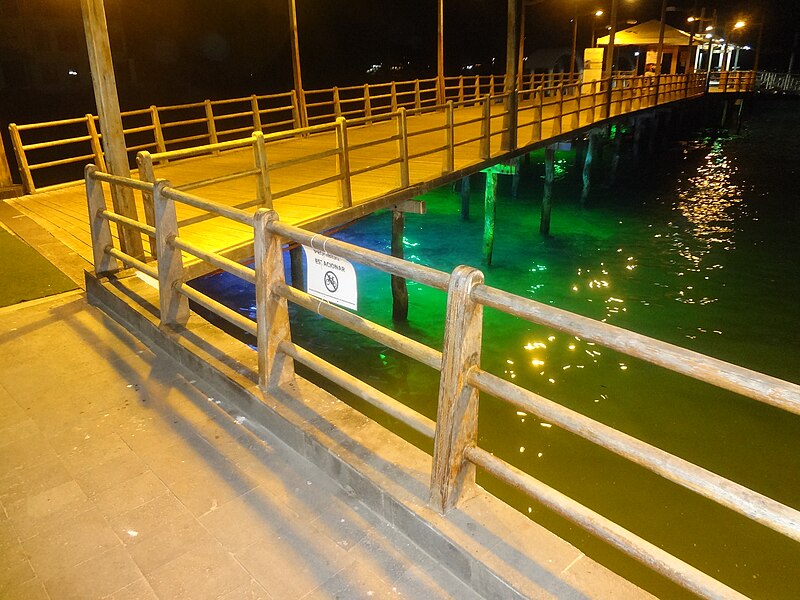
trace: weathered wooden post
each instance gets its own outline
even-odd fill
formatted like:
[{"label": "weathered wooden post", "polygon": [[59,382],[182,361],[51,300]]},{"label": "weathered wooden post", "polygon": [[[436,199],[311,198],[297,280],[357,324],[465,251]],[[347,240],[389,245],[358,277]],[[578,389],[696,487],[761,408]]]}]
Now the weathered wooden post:
[{"label": "weathered wooden post", "polygon": [[273,205],[271,186],[265,139],[264,135],[260,130],[252,134],[253,142],[254,167],[258,172],[256,175],[256,186],[257,198],[261,207],[271,209]]},{"label": "weathered wooden post", "polygon": [[304,127],[308,126],[308,118],[304,92],[303,87],[299,52],[298,29],[297,21],[296,0],[289,0],[290,36],[292,55],[293,81],[298,103],[298,110],[300,117],[300,127]]},{"label": "weathered wooden post", "polygon": [[470,202],[471,190],[470,177],[467,175],[460,180],[461,216],[462,220],[468,221],[470,217]]},{"label": "weathered wooden post", "polygon": [[270,225],[278,220],[278,214],[273,210],[259,209],[254,216],[254,250],[256,281],[256,296],[257,344],[259,387],[262,391],[266,392],[292,380],[294,376],[294,364],[292,359],[279,351],[280,342],[291,342],[288,301],[275,293],[275,284],[284,283],[284,274],[281,238],[269,230]]},{"label": "weathered wooden post", "polygon": [[364,84],[364,115],[367,120],[367,124],[371,124],[370,119],[372,115],[371,101],[369,88],[369,84]]},{"label": "weathered wooden post", "polygon": [[[103,136],[102,139],[107,167],[112,174],[128,178],[130,171],[117,92],[103,0],[81,0],[81,6],[95,98]],[[137,212],[132,189],[125,186],[112,186],[112,200],[115,212],[131,219],[137,220]],[[144,259],[142,240],[139,231],[127,226],[119,226],[121,250],[140,260]]]},{"label": "weathered wooden post", "polygon": [[584,160],[582,174],[582,180],[581,205],[585,204],[589,195],[591,187],[591,175],[593,158],[596,152],[597,140],[597,136],[594,132],[590,132],[588,138],[588,143]]},{"label": "weathered wooden post", "polygon": [[408,188],[410,181],[409,154],[408,146],[407,119],[405,108],[399,108],[397,115],[398,154],[400,159],[399,166],[399,188]]},{"label": "weathered wooden post", "polygon": [[636,118],[634,122],[633,155],[634,157],[634,161],[638,163],[641,156],[641,150],[642,136],[644,124],[644,118]]},{"label": "weathered wooden post", "polygon": [[454,105],[452,100],[448,100],[446,106],[446,148],[444,162],[443,173],[451,173],[455,168],[455,133],[454,110]]},{"label": "weathered wooden post", "polygon": [[518,85],[518,60],[520,36],[520,16],[523,0],[508,0],[507,19],[507,40],[506,69],[504,83],[504,110],[503,127],[504,131],[501,138],[501,149],[506,152],[515,149],[517,144],[518,101],[517,97]]},{"label": "weathered wooden post", "polygon": [[339,90],[337,86],[333,86],[333,99],[334,117],[337,119],[342,116],[341,110],[341,106]]},{"label": "weathered wooden post", "polygon": [[97,170],[97,166],[89,164],[85,169],[85,180],[94,265],[95,274],[99,277],[119,270],[119,264],[117,260],[106,252],[107,248],[113,247],[113,240],[109,221],[100,215],[106,210],[105,199],[101,182],[94,179],[94,174]]},{"label": "weathered wooden post", "polygon": [[512,198],[516,199],[518,196],[519,187],[521,179],[521,159],[518,157],[511,160],[513,166],[512,177],[511,192]]},{"label": "weathered wooden post", "polygon": [[620,125],[615,125],[615,133],[612,158],[609,173],[609,184],[613,185],[617,182],[618,171],[621,153],[621,143],[622,137],[620,131]]},{"label": "weathered wooden post", "polygon": [[90,138],[90,142],[95,159],[95,164],[99,170],[106,171],[106,167],[99,136],[97,130],[95,123],[94,116],[90,114],[85,114],[88,134]]},{"label": "weathered wooden post", "polygon": [[343,117],[339,117],[336,122],[337,144],[339,152],[337,155],[337,170],[341,177],[338,190],[340,207],[344,208],[352,206],[351,171],[350,166],[349,143],[347,124],[347,120]]},{"label": "weathered wooden post", "polygon": [[484,200],[484,214],[483,257],[483,263],[487,265],[491,265],[492,260],[495,231],[496,213],[496,194],[497,174],[492,168],[484,170],[486,177]]},{"label": "weathered wooden post", "polygon": [[543,235],[549,235],[552,199],[552,193],[555,169],[554,168],[555,146],[551,145],[545,148],[545,179],[542,202],[540,224],[539,232]]},{"label": "weathered wooden post", "polygon": [[437,5],[437,67],[436,90],[436,104],[442,104],[445,102],[445,86],[443,38],[444,40],[444,0],[438,0]]},{"label": "weathered wooden post", "polygon": [[2,138],[0,134],[0,188],[5,187],[9,187],[14,186],[9,165]]},{"label": "weathered wooden post", "polygon": [[154,139],[156,146],[156,151],[159,153],[166,152],[165,141],[163,135],[163,130],[161,124],[157,106],[151,104],[150,109],[151,120],[154,130]]},{"label": "weathered wooden post", "polygon": [[393,80],[390,84],[390,99],[391,103],[390,108],[391,112],[397,111],[398,107],[397,92],[396,88],[396,84]]},{"label": "weathered wooden post", "polygon": [[[140,181],[143,181],[155,184],[156,180],[154,170],[152,158],[150,153],[146,151],[140,151],[137,155],[136,159]],[[156,222],[153,195],[152,192],[142,190],[141,195],[143,208],[145,215],[145,220],[148,225],[155,226]],[[157,241],[150,237],[150,251],[153,258],[158,258],[158,252]]]},{"label": "weathered wooden post", "polygon": [[213,108],[210,100],[208,99],[203,101],[207,124],[209,140],[209,144],[218,144],[218,139],[215,118],[213,112]]},{"label": "weathered wooden post", "polygon": [[27,194],[33,194],[36,190],[21,138],[18,127],[15,123],[11,123],[9,127],[12,143],[20,173],[23,187],[23,191]]},{"label": "weathered wooden post", "polygon": [[[408,296],[407,283],[405,278],[392,274],[391,276],[392,306],[392,319],[395,321],[406,321],[408,316]],[[404,260],[404,239],[405,213],[396,207],[392,212],[391,247],[391,256]]]},{"label": "weathered wooden post", "polygon": [[171,185],[165,180],[159,180],[155,183],[153,192],[155,209],[158,265],[160,325],[168,327],[181,327],[187,323],[189,316],[189,307],[188,298],[177,290],[177,286],[183,283],[184,270],[181,250],[173,246],[172,239],[178,236],[178,226],[174,200],[165,195],[164,190]]},{"label": "weathered wooden post", "polygon": [[414,84],[414,106],[416,110],[421,109],[421,95],[420,84],[419,79],[415,79]]},{"label": "weathered wooden post", "polygon": [[444,340],[431,479],[431,505],[442,514],[452,508],[475,487],[475,466],[464,458],[465,450],[477,444],[478,408],[479,392],[467,382],[469,371],[480,364],[483,317],[482,306],[471,298],[472,289],[484,282],[483,274],[476,269],[462,265],[453,270],[448,291],[446,325]]},{"label": "weathered wooden post", "polygon": [[[253,93],[250,98],[251,109],[253,121],[253,132],[262,132],[262,124],[258,96]],[[293,124],[294,128],[299,128],[299,112],[297,111],[296,100],[296,94],[294,90],[292,90],[292,106]]]},{"label": "weathered wooden post", "polygon": [[483,99],[481,129],[480,156],[483,160],[491,156],[491,113],[490,96],[486,95]]},{"label": "weathered wooden post", "polygon": [[305,283],[303,257],[303,251],[301,245],[296,245],[289,248],[290,262],[291,285],[297,289],[305,292]]}]

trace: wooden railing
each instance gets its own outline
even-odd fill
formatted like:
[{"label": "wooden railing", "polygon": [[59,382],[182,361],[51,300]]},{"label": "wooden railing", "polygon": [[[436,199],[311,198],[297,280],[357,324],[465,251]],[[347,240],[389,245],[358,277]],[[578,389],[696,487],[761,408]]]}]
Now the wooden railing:
[{"label": "wooden railing", "polygon": [[[800,512],[680,458],[554,402],[481,368],[484,306],[530,322],[555,329],[800,416],[800,386],[485,285],[481,271],[461,265],[450,274],[283,224],[274,211],[261,207],[255,213],[217,204],[174,188],[166,181],[146,182],[109,175],[90,165],[85,174],[96,275],[103,277],[130,266],[158,280],[160,325],[180,332],[190,317],[189,300],[256,338],[258,385],[265,395],[295,379],[294,362],[302,364],[434,441],[430,491],[430,505],[443,513],[456,506],[474,484],[477,467],[525,493],[625,553],[687,589],[705,598],[743,598],[739,593],[479,447],[478,392],[492,395],[516,408],[592,442],[795,541],[800,541]],[[432,348],[288,285],[284,279],[283,250],[287,243],[307,246],[448,293],[442,349]],[[287,302],[323,316],[440,372],[437,418],[435,422],[293,342]],[[182,238],[175,205],[183,204],[253,227],[255,265],[246,267]],[[256,320],[246,317],[187,285],[184,255],[206,262],[256,286]],[[129,219],[108,209],[103,184],[130,188],[152,196],[157,226]],[[156,243],[158,259],[147,261],[128,255],[115,246],[110,223],[133,228]]]},{"label": "wooden railing", "polygon": [[[301,99],[293,92],[147,108],[122,113],[126,145],[132,157],[144,149],[155,155],[194,146],[212,145],[258,131],[268,134],[278,131],[301,130],[308,125],[331,124],[341,117],[349,121],[361,119],[368,125],[375,116],[396,115],[402,107],[410,113],[436,107],[443,111],[448,100],[458,107],[481,102],[487,97],[499,100],[504,97],[504,77],[500,76],[446,77],[444,102],[436,102],[436,79],[300,91]],[[526,103],[548,103],[555,98],[580,105],[578,122],[583,123],[593,105],[597,110],[597,118],[604,118],[704,93],[706,88],[705,74],[669,75],[653,78],[620,75],[611,80],[581,83],[567,74],[527,75],[520,78],[515,104],[521,112],[533,110]],[[10,124],[11,138],[26,194],[55,187],[37,184],[35,175],[43,171],[91,161],[101,167],[104,163],[96,116],[86,115],[78,118],[23,125]],[[755,82],[753,75],[746,72],[731,72],[712,78],[714,90],[733,91],[751,89]]]},{"label": "wooden railing", "polygon": [[800,75],[796,74],[791,74],[783,72],[779,73],[775,72],[759,72],[756,85],[758,90],[796,94],[800,93]]}]

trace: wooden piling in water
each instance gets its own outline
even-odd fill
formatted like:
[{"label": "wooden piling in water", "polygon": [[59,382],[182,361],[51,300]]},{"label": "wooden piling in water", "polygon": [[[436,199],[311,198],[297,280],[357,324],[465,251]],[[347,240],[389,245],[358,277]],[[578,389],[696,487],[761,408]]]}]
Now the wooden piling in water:
[{"label": "wooden piling in water", "polygon": [[468,221],[470,217],[470,205],[471,185],[469,176],[465,176],[460,181],[461,216],[462,220]]},{"label": "wooden piling in water", "polygon": [[589,133],[588,139],[588,143],[583,165],[582,178],[582,182],[581,205],[585,204],[590,192],[591,186],[591,172],[593,159],[596,152],[597,140],[597,135],[591,132]]},{"label": "wooden piling in water", "polygon": [[521,178],[521,161],[519,157],[513,160],[514,169],[512,176],[512,185],[511,192],[512,198],[516,199],[518,196],[519,187]]},{"label": "wooden piling in water", "polygon": [[540,226],[539,230],[541,235],[549,235],[553,186],[555,169],[554,170],[555,147],[552,145],[545,148],[545,179],[541,211]]},{"label": "wooden piling in water", "polygon": [[622,138],[619,125],[615,128],[615,133],[612,158],[609,173],[609,184],[614,185],[617,181],[619,165],[621,153],[621,144]]},{"label": "wooden piling in water", "polygon": [[[391,275],[392,307],[392,317],[394,321],[406,321],[408,316],[408,298],[407,283],[405,278],[395,275]],[[404,236],[405,214],[402,210],[394,209],[392,213],[391,250],[391,256],[402,259],[404,258]]]},{"label": "wooden piling in water", "polygon": [[496,213],[496,193],[497,173],[491,170],[485,170],[486,180],[484,200],[484,225],[483,248],[483,263],[487,265],[491,265],[492,259],[495,229]]}]

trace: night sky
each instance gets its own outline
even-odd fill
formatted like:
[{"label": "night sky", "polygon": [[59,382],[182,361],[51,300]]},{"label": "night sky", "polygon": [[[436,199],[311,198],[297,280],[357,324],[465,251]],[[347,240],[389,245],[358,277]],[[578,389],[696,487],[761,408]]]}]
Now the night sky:
[{"label": "night sky", "polygon": [[[160,2],[141,0],[105,0],[112,21],[124,32],[126,55],[135,64],[136,77],[133,85],[120,80],[120,99],[124,108],[265,92],[286,91],[292,84],[288,23],[288,0],[167,0]],[[305,88],[310,89],[374,81],[401,80],[435,76],[436,50],[436,0],[297,0],[301,57]],[[503,71],[505,58],[506,0],[445,0],[445,54],[447,74],[459,74],[463,65],[480,62],[485,73],[495,58],[495,72]],[[800,30],[800,1],[757,0],[705,1],[708,15],[717,6],[721,23],[742,18],[751,22],[761,20],[752,13],[759,7],[764,7],[765,22],[762,67],[785,71],[795,31]],[[545,0],[528,8],[527,49],[569,47],[571,37],[570,19],[575,5],[567,0]],[[658,18],[661,0],[621,0],[619,20]],[[12,90],[0,107],[4,113],[17,112],[30,103],[24,92]],[[683,27],[694,2],[683,0],[687,10],[668,13],[667,23]],[[600,6],[608,12],[610,1],[576,0],[584,16]],[[579,46],[589,45],[591,16],[580,18]],[[741,32],[741,42],[756,46],[757,26]],[[91,82],[83,82],[73,95],[91,100]],[[365,72],[374,63],[384,67],[370,76]],[[122,44],[112,28],[112,50]],[[4,114],[2,120],[23,120],[16,115]],[[390,66],[403,67],[401,71],[389,71]]]}]

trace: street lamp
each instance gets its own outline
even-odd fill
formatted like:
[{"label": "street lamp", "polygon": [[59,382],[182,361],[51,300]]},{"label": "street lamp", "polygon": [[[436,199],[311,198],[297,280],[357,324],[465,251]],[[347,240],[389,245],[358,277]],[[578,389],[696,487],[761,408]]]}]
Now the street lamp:
[{"label": "street lamp", "polygon": [[[570,63],[570,82],[573,79],[576,59],[577,39],[578,19],[579,16],[577,11],[577,0],[575,1],[575,14],[573,20],[573,30]],[[597,10],[582,16],[587,16],[591,15],[595,17],[603,16],[604,12],[603,10]],[[594,36],[594,26],[593,29],[593,38]]]}]

